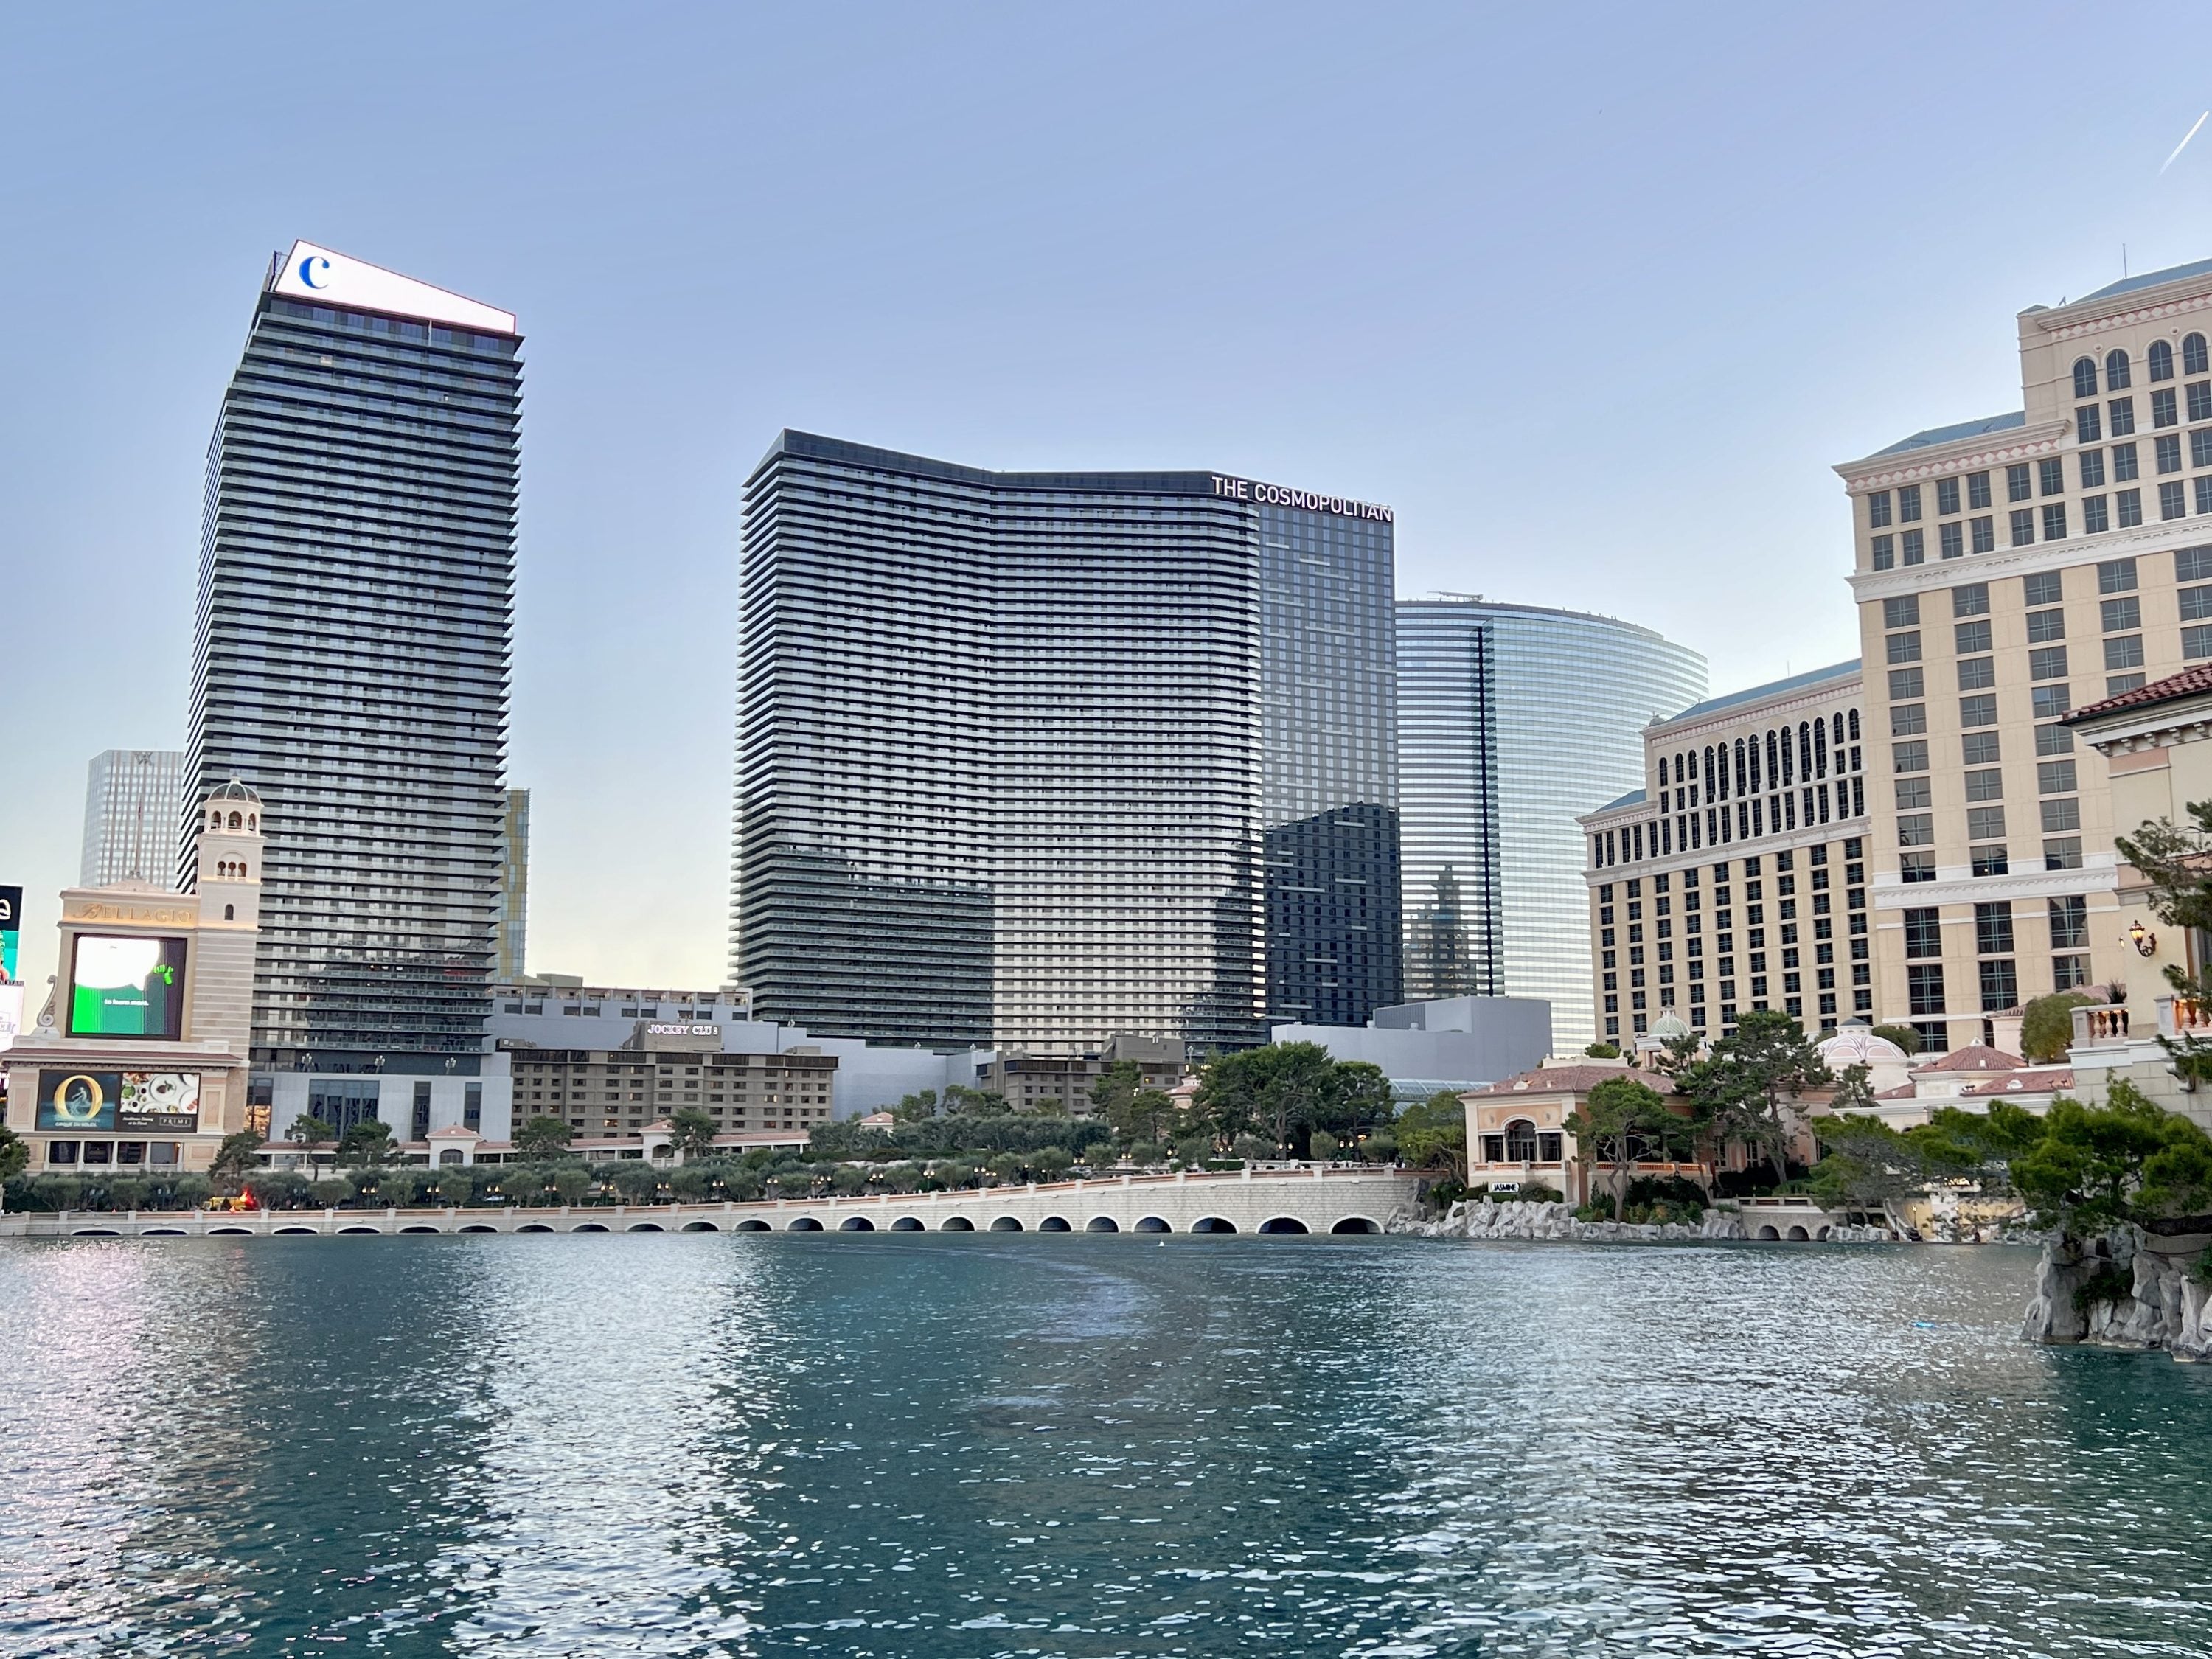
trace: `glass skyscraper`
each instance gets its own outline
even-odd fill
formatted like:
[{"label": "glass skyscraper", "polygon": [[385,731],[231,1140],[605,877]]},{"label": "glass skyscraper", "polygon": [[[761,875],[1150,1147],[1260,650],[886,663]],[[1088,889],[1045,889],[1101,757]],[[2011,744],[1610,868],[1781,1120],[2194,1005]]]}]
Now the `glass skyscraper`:
[{"label": "glass skyscraper", "polygon": [[1552,1003],[1554,1048],[1571,1054],[1595,1038],[1583,837],[1577,817],[1644,784],[1643,726],[1700,700],[1708,684],[1703,656],[1645,628],[1611,618],[1443,594],[1396,604],[1406,992],[1415,1000],[1466,994],[1544,998]]},{"label": "glass skyscraper", "polygon": [[88,888],[127,880],[148,881],[166,888],[173,879],[177,861],[178,827],[184,815],[182,787],[186,757],[179,751],[109,750],[95,757],[89,765],[79,884]]},{"label": "glass skyscraper", "polygon": [[1226,1048],[1259,1041],[1267,1015],[1355,1023],[1399,995],[1389,510],[1208,473],[999,474],[797,433],[783,433],[748,483],[743,562],[732,966],[763,1015],[827,1035],[1081,1049],[1123,1033]]},{"label": "glass skyscraper", "polygon": [[[476,1075],[481,1066],[501,872],[520,395],[520,343],[512,314],[301,243],[271,264],[209,451],[185,799],[237,777],[260,794],[266,841],[251,1054],[256,1073]],[[375,1084],[316,1089],[315,1110],[335,1118],[374,1112]],[[187,837],[182,885],[194,884]]]}]

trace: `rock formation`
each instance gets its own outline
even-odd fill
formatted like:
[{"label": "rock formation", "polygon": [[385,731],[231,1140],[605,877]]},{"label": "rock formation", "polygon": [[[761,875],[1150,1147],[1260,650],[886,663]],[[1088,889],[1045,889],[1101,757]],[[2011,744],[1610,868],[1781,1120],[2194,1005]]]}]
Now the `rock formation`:
[{"label": "rock formation", "polygon": [[[1442,1219],[1413,1224],[1404,1230],[1424,1236],[1498,1241],[1656,1243],[1747,1240],[1748,1237],[1740,1214],[1709,1209],[1698,1224],[1640,1224],[1577,1220],[1568,1203],[1516,1202],[1492,1203],[1478,1200],[1455,1203]],[[1895,1242],[1897,1236],[1885,1230],[1863,1227],[1837,1227],[1826,1242],[1859,1243]]]},{"label": "rock formation", "polygon": [[2162,1349],[2184,1360],[2212,1358],[2212,1287],[2197,1274],[2205,1242],[2202,1236],[2165,1238],[2126,1225],[2085,1241],[2053,1235],[2047,1237],[2021,1334],[2029,1341],[2047,1345],[2085,1344],[2132,1349]]}]

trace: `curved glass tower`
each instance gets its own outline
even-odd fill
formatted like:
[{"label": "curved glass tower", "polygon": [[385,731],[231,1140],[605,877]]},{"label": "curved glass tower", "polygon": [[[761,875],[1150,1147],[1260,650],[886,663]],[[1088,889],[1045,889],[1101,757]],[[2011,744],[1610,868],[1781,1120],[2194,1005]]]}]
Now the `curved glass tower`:
[{"label": "curved glass tower", "polygon": [[1398,716],[1406,990],[1413,1000],[1468,994],[1546,998],[1552,1005],[1555,1049],[1574,1053],[1594,1039],[1583,837],[1577,818],[1644,783],[1643,726],[1700,700],[1708,688],[1704,657],[1639,625],[1601,617],[1449,594],[1397,602]]}]

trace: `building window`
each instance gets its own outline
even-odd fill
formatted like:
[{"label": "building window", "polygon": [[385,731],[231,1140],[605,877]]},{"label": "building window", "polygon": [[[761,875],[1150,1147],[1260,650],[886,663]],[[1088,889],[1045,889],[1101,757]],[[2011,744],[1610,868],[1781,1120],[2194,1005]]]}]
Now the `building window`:
[{"label": "building window", "polygon": [[2141,635],[2112,636],[2104,641],[2105,666],[2109,672],[2142,667],[2145,661]]},{"label": "building window", "polygon": [[2192,479],[2195,513],[2199,515],[2212,514],[2212,473]]},{"label": "building window", "polygon": [[1995,679],[1993,657],[1980,657],[1960,660],[1956,665],[1958,689],[1963,690],[1982,690],[1993,686]]},{"label": "building window", "polygon": [[1898,516],[1900,522],[1916,522],[1921,518],[1921,490],[1918,485],[1901,486],[1897,493],[1898,505]]},{"label": "building window", "polygon": [[2049,726],[2036,730],[2036,754],[2045,757],[2069,754],[2074,751],[2072,732],[2063,726]]},{"label": "building window", "polygon": [[[1919,600],[1916,594],[1887,599],[1883,601],[1884,627],[1888,629],[1915,627],[1920,621]],[[1893,662],[1900,659],[1892,656]]]},{"label": "building window", "polygon": [[2063,458],[2055,457],[2044,459],[2038,463],[2040,495],[2048,496],[2064,494],[2065,486]]},{"label": "building window", "polygon": [[2069,793],[2077,789],[2075,763],[2072,759],[2039,762],[2037,768],[2039,794]]},{"label": "building window", "polygon": [[2042,535],[2045,541],[2064,540],[2068,533],[2066,506],[2063,501],[2045,506],[2042,510]]},{"label": "building window", "polygon": [[2014,948],[2012,910],[2008,902],[1978,902],[1975,905],[1976,950],[1980,955],[2010,955]]},{"label": "building window", "polygon": [[[1893,705],[1890,711],[1892,736],[1907,736],[1925,732],[1927,728],[1924,703],[1907,705]],[[2203,631],[2212,637],[2212,627]],[[1989,723],[1995,723],[1993,708]],[[2212,647],[2203,654],[2212,655]],[[2185,641],[2189,631],[2185,629]]]},{"label": "building window", "polygon": [[2052,960],[2054,990],[2063,991],[2085,987],[2088,982],[2088,958],[2081,956],[2055,957]]},{"label": "building window", "polygon": [[1989,586],[1985,581],[1960,586],[1951,589],[1954,617],[1960,617],[1987,615],[1990,608]]},{"label": "building window", "polygon": [[1970,807],[1967,813],[1969,839],[1974,840],[1993,840],[2001,838],[2006,834],[2004,810],[2001,805]]},{"label": "building window", "polygon": [[463,1127],[472,1131],[480,1131],[482,1127],[483,1085],[479,1082],[469,1082],[465,1086]]},{"label": "building window", "polygon": [[2133,630],[2141,628],[2140,599],[2133,597],[2104,599],[2100,605],[2100,629],[2107,633]]},{"label": "building window", "polygon": [[2020,1005],[2016,966],[2012,959],[1984,960],[1978,963],[1982,1012],[2003,1012]]},{"label": "building window", "polygon": [[2034,516],[2033,509],[2017,509],[2010,514],[2010,528],[2011,545],[2016,547],[2032,544],[2034,540]]},{"label": "building window", "polygon": [[2183,374],[2194,374],[2212,372],[2212,360],[2208,360],[2207,342],[2204,334],[2192,332],[2184,337],[2182,343]]},{"label": "building window", "polygon": [[1991,507],[1992,496],[1990,474],[1985,471],[1967,475],[1967,487],[1968,507],[1977,510]]},{"label": "building window", "polygon": [[1960,698],[1960,717],[1962,728],[1993,726],[1997,722],[1996,699],[1992,694],[1978,694]]},{"label": "building window", "polygon": [[1990,768],[1966,771],[1966,796],[1969,802],[1986,802],[2002,799],[2002,773],[2001,769]]},{"label": "building window", "polygon": [[2152,342],[2147,351],[2147,370],[2149,380],[2154,383],[2173,379],[2173,355],[2171,344],[2163,339]]},{"label": "building window", "polygon": [[2092,402],[2077,408],[2075,413],[2077,442],[2087,444],[2100,442],[2102,439],[2101,410]]},{"label": "building window", "polygon": [[2008,500],[2014,502],[2027,501],[2032,497],[2032,479],[2030,467],[2024,463],[2008,465],[2007,469]]},{"label": "building window", "polygon": [[2185,484],[2181,480],[2173,480],[2159,484],[2160,514],[2162,520],[2170,520],[2185,517],[2186,513]]},{"label": "building window", "polygon": [[1903,848],[1932,847],[1935,838],[1931,813],[1909,813],[1898,817],[1899,845]]},{"label": "building window", "polygon": [[2155,471],[2162,475],[2179,472],[2182,469],[2179,434],[2171,434],[2155,438],[2154,447]]},{"label": "building window", "polygon": [[2071,710],[2070,692],[2067,684],[2035,685],[2031,690],[2031,707],[2033,717],[2037,720],[2054,720]]},{"label": "building window", "polygon": [[2077,457],[2081,487],[2085,489],[2102,488],[2106,483],[2105,457],[2100,450],[2085,450]]},{"label": "building window", "polygon": [[1870,538],[1871,568],[1879,571],[1887,570],[1894,568],[1895,562],[1893,538],[1887,534],[1878,534]]},{"label": "building window", "polygon": [[1972,875],[1978,878],[2008,874],[2008,861],[2006,846],[2001,844],[1991,844],[1970,848],[1971,867]]},{"label": "building window", "polygon": [[1993,517],[1978,517],[1970,521],[1972,551],[1978,554],[1994,550],[1996,544]]},{"label": "building window", "polygon": [[1939,526],[1939,544],[1940,556],[1946,560],[1963,557],[1965,553],[1963,526],[1958,521],[1944,522]]},{"label": "building window", "polygon": [[2041,827],[2045,835],[2077,830],[2081,828],[2078,797],[2064,797],[2043,799],[2040,803]]},{"label": "building window", "polygon": [[1915,1015],[1941,1014],[1945,1012],[1943,971],[1941,963],[1910,963],[1907,968],[1908,992],[1911,1012]]},{"label": "building window", "polygon": [[1899,551],[1902,563],[1906,566],[1917,566],[1924,562],[1924,532],[1917,528],[1902,531],[1899,539]]},{"label": "building window", "polygon": [[2120,390],[2127,388],[2131,383],[2129,356],[2124,349],[2116,348],[2107,353],[2105,361],[2106,390]]},{"label": "building window", "polygon": [[2136,429],[2132,398],[2110,399],[2107,404],[2108,418],[2111,434],[2115,439],[2132,434]]},{"label": "building window", "polygon": [[1905,909],[1903,913],[1905,955],[1909,957],[1940,957],[1942,953],[1939,909],[1932,907]]},{"label": "building window", "polygon": [[2105,532],[2110,526],[2107,499],[2102,495],[2085,497],[2081,502],[2083,531],[2086,535]]},{"label": "building window", "polygon": [[2048,911],[2052,950],[2087,949],[2088,943],[2086,896],[2069,896],[2048,900]]},{"label": "building window", "polygon": [[[1932,854],[1913,852],[1900,854],[1900,878],[1905,883],[1931,882],[1936,879],[1936,869]],[[1863,921],[1862,916],[1854,921]]]},{"label": "building window", "polygon": [[2046,869],[2051,871],[2081,869],[2082,861],[2081,843],[2078,837],[2046,840],[2043,848]]},{"label": "building window", "polygon": [[1895,781],[1896,805],[1901,811],[1911,811],[1932,807],[1932,782],[1927,775],[1908,775]]},{"label": "building window", "polygon": [[1979,620],[1954,623],[1954,651],[1961,656],[1989,653],[1992,648],[1991,624],[1986,620]]},{"label": "building window", "polygon": [[[2170,428],[2179,424],[2179,412],[2175,392],[2170,387],[2154,391],[2149,397],[2154,429]],[[2175,442],[2175,453],[2178,465],[2178,441]],[[2162,446],[2168,441],[2161,438],[2160,441]]]},{"label": "building window", "polygon": [[1964,764],[1969,767],[1996,765],[2000,760],[2000,734],[1994,731],[1968,732],[1962,736],[1962,757]]},{"label": "building window", "polygon": [[1936,486],[1938,515],[1957,514],[1960,510],[1960,480],[1955,477],[1937,480]]},{"label": "building window", "polygon": [[2030,679],[2038,681],[2063,678],[2068,675],[2067,647],[2061,644],[2033,648],[2029,653]]},{"label": "building window", "polygon": [[2192,422],[2212,420],[2212,381],[2197,381],[2189,384],[2185,389],[2187,399],[2187,419]]},{"label": "building window", "polygon": [[2136,447],[2132,443],[2115,445],[2111,451],[2112,476],[2115,482],[2130,482],[2140,477]]},{"label": "building window", "polygon": [[1892,522],[1892,496],[1888,491],[1871,492],[1867,497],[1869,526],[1877,528],[1889,526]]},{"label": "building window", "polygon": [[1894,771],[1899,774],[1928,770],[1929,765],[1929,746],[1925,738],[1893,744]]},{"label": "building window", "polygon": [[2027,637],[2032,645],[2065,638],[2065,622],[2063,609],[2030,611],[2026,617]]}]

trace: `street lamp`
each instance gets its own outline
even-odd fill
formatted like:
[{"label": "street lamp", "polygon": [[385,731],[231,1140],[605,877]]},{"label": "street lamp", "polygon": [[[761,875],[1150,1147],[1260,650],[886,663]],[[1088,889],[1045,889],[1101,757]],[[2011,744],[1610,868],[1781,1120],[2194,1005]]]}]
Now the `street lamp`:
[{"label": "street lamp", "polygon": [[2148,957],[2154,955],[2157,947],[2157,939],[2155,933],[2146,927],[2139,919],[2131,924],[2124,937],[2127,943],[2130,943],[2140,956]]}]

